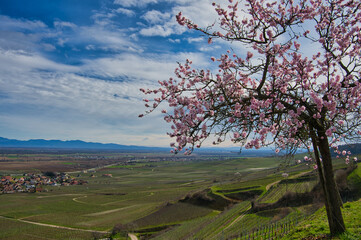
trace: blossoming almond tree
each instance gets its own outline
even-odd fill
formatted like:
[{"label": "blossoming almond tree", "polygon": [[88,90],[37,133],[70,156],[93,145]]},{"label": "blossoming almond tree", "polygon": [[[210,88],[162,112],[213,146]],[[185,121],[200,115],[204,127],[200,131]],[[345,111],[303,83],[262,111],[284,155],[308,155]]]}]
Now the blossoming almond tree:
[{"label": "blossoming almond tree", "polygon": [[172,123],[172,132],[168,134],[177,141],[171,144],[176,152],[184,149],[189,152],[202,145],[203,141],[212,135],[217,137],[214,145],[228,139],[247,148],[258,148],[271,144],[277,146],[277,150],[282,149],[312,146],[314,151],[313,155],[323,188],[330,231],[332,235],[344,232],[345,226],[340,208],[342,204],[334,178],[330,149],[338,141],[354,140],[360,137],[361,111],[361,4],[359,0],[281,0],[277,1],[255,0],[245,0],[237,3],[231,0],[226,8],[213,4],[219,16],[219,26],[213,25],[206,28],[201,28],[180,13],[176,16],[178,23],[194,30],[202,32],[208,39],[209,45],[216,39],[243,45],[249,49],[239,54],[229,51],[218,58],[210,58],[218,67],[218,71],[193,69],[190,59],[175,70],[175,78],[159,82],[161,88],[153,90],[140,89],[146,94],[156,94],[153,100],[145,99],[149,114],[163,102],[168,102],[172,112],[162,111],[167,122]]}]

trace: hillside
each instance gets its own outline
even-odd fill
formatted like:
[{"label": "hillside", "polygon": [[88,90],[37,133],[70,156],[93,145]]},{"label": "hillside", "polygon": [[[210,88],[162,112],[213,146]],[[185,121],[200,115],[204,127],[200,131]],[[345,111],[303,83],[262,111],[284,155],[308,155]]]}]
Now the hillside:
[{"label": "hillside", "polygon": [[[111,143],[107,143],[87,142],[79,140],[67,140],[69,141],[56,140],[34,139],[27,140],[7,139],[9,138],[0,137],[0,148],[10,148],[27,149],[31,148],[36,149],[40,149],[42,153],[44,150],[55,149],[80,150],[105,151],[128,152],[170,152],[171,148],[169,147],[151,147],[143,146],[127,145],[123,145]],[[249,157],[270,156],[274,155],[274,151],[270,149],[260,149],[256,150],[252,149],[247,149],[240,152],[240,147],[224,147],[226,148],[218,147],[206,147],[201,149],[195,149],[194,152],[204,154],[224,154],[239,155],[243,157]]]},{"label": "hillside", "polygon": [[123,145],[111,143],[106,144],[94,142],[87,142],[79,140],[72,140],[68,141],[56,140],[34,139],[28,140],[21,140],[11,139],[0,137],[0,148],[42,148],[65,149],[84,149],[107,150],[130,151],[169,151],[169,148],[150,147],[129,145]]},{"label": "hillside", "polygon": [[[345,150],[349,151],[354,155],[360,155],[361,153],[361,143],[355,143],[353,144],[343,145],[339,146],[339,150],[341,151]],[[331,152],[335,155],[333,152],[333,151]]]},{"label": "hillside", "polygon": [[[328,235],[329,233],[327,218],[324,206],[315,213],[301,222],[288,234],[281,240],[296,240],[303,239],[307,240],[316,239],[329,239]],[[332,238],[334,239],[355,240],[359,240],[361,235],[361,200],[358,201],[345,203],[342,211],[344,219],[346,224],[347,232],[341,236]]]}]

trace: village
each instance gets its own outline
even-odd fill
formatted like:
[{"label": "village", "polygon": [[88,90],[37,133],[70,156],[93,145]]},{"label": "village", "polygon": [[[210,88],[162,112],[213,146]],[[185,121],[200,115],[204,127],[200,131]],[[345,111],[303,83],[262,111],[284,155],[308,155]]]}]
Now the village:
[{"label": "village", "polygon": [[31,193],[47,191],[47,189],[43,186],[61,186],[80,185],[87,184],[87,181],[82,180],[78,180],[70,176],[66,173],[59,173],[47,172],[43,174],[26,173],[21,176],[1,176],[0,185],[0,193],[4,194],[17,193]]}]

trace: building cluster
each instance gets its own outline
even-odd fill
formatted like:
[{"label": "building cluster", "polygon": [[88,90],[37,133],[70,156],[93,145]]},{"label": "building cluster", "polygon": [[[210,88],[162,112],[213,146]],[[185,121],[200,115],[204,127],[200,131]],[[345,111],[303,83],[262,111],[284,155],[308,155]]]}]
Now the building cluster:
[{"label": "building cluster", "polygon": [[17,177],[9,176],[1,176],[0,183],[0,193],[5,193],[28,192],[40,192],[45,190],[44,187],[47,186],[63,186],[78,185],[82,185],[88,182],[83,180],[78,180],[74,178],[69,176],[68,174],[64,173],[53,174],[52,176],[42,175],[30,173],[27,173],[22,176],[15,176]]}]

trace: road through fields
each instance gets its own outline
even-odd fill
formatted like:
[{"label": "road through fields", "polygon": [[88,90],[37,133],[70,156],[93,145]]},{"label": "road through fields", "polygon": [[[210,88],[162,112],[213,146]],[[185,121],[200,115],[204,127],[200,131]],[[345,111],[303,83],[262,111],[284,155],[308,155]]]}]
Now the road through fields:
[{"label": "road through fields", "polygon": [[95,233],[108,234],[110,233],[106,231],[91,230],[89,229],[83,229],[68,227],[55,225],[42,223],[36,222],[20,219],[11,218],[3,216],[0,216],[0,218],[2,218],[10,220],[22,222],[31,224],[36,225],[50,227],[54,228],[70,230],[79,231]]}]

